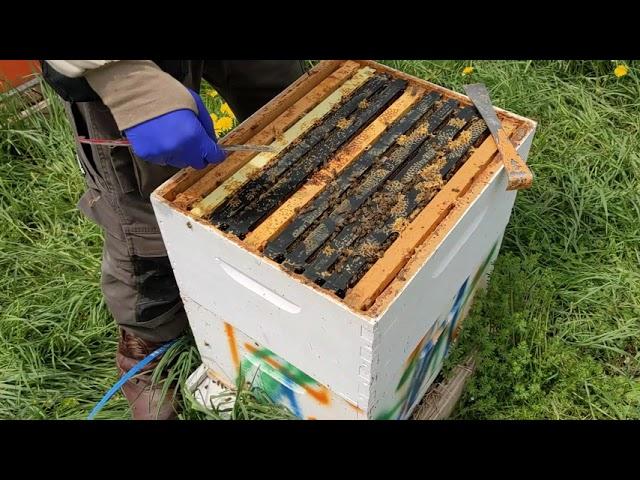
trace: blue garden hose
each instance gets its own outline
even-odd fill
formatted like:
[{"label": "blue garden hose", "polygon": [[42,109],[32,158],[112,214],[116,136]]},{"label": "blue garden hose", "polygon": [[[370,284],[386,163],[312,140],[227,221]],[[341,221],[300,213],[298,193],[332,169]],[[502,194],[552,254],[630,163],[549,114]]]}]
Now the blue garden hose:
[{"label": "blue garden hose", "polygon": [[106,404],[114,394],[118,392],[123,385],[149,363],[167,351],[169,347],[175,343],[178,339],[174,339],[164,344],[150,354],[148,355],[135,365],[124,375],[120,379],[103,397],[93,409],[87,418],[89,420],[93,420],[95,416]]}]

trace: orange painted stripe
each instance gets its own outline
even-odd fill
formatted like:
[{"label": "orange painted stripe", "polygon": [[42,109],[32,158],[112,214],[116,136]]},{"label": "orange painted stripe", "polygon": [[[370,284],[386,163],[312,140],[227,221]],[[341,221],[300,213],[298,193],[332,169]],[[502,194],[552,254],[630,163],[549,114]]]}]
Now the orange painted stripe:
[{"label": "orange painted stripe", "polygon": [[330,402],[330,398],[329,393],[326,387],[320,386],[321,390],[319,391],[307,386],[302,386],[308,394],[315,399],[320,403],[327,406]]},{"label": "orange painted stripe", "polygon": [[234,327],[224,321],[225,334],[226,333],[230,351],[232,360],[237,370],[241,369],[240,368],[240,359],[235,336]]}]

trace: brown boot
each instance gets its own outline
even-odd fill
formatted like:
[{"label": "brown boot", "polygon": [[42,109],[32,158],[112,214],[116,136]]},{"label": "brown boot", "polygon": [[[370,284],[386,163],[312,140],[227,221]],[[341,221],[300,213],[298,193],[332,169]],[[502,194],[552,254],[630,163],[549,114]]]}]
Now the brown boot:
[{"label": "brown boot", "polygon": [[[122,392],[127,399],[132,411],[132,419],[137,420],[172,420],[178,418],[174,406],[176,394],[176,390],[173,385],[167,393],[165,398],[161,399],[162,386],[157,384],[152,386],[151,378],[154,369],[161,359],[157,358],[148,364],[136,375],[122,386]],[[161,346],[165,342],[148,342],[121,329],[116,360],[120,373],[120,377],[134,367],[138,362]]]}]

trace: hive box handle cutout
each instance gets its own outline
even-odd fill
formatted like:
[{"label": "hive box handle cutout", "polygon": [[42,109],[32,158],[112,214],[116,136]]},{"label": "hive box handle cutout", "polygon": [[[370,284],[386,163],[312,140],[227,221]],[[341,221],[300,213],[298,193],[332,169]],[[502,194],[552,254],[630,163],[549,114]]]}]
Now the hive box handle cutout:
[{"label": "hive box handle cutout", "polygon": [[224,272],[232,279],[249,290],[263,298],[277,307],[291,314],[297,314],[301,312],[301,308],[285,299],[262,285],[219,258],[217,256],[215,260],[221,267]]},{"label": "hive box handle cutout", "polygon": [[440,276],[446,269],[449,264],[471,237],[480,224],[487,213],[490,206],[486,206],[477,216],[473,222],[464,232],[454,246],[451,247],[447,255],[442,260],[439,266],[435,270],[432,276],[434,279]]}]

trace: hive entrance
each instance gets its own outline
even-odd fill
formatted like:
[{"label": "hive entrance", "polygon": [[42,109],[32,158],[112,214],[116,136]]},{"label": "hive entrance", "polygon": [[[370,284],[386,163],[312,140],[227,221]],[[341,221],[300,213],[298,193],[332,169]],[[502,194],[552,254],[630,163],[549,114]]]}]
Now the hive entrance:
[{"label": "hive entrance", "polygon": [[[456,94],[389,70],[371,63],[346,61],[338,64],[265,122],[248,123],[245,143],[270,144],[276,152],[234,153],[223,163],[192,181],[179,179],[187,184],[170,200],[190,215],[214,226],[248,247],[278,263],[285,269],[342,298],[353,308],[365,310],[394,279],[418,246],[434,229],[485,168],[494,160],[496,149],[486,126],[473,106]],[[506,131],[513,133],[519,122],[503,118]]]}]

